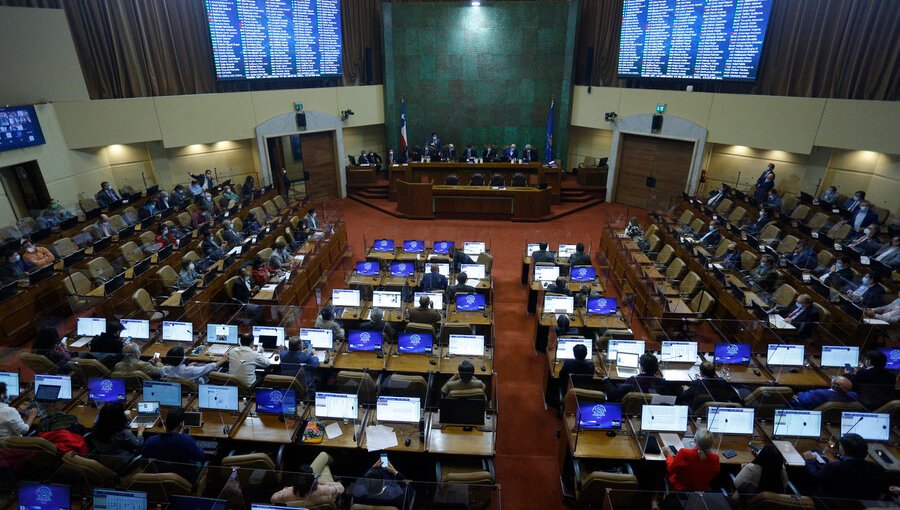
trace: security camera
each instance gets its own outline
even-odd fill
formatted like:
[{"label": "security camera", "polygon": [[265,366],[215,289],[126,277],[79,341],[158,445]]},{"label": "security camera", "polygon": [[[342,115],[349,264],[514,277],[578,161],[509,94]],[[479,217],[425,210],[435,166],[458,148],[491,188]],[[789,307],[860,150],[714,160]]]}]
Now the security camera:
[{"label": "security camera", "polygon": [[604,118],[605,122],[615,122],[617,118],[617,113],[615,112],[609,112],[605,113]]},{"label": "security camera", "polygon": [[343,110],[341,113],[341,120],[344,121],[348,120],[349,116],[355,115],[354,114],[353,110],[347,109],[349,110]]}]

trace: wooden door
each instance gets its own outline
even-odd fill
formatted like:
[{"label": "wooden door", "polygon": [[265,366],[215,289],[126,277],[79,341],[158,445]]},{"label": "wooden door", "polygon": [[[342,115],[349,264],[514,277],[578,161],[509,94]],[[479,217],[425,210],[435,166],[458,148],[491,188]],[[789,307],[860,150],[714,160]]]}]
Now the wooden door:
[{"label": "wooden door", "polygon": [[312,201],[323,201],[335,199],[340,197],[335,151],[334,132],[328,131],[316,133],[301,134],[301,142],[304,168],[309,175],[309,179],[306,183],[306,191]]},{"label": "wooden door", "polygon": [[[623,134],[616,171],[615,202],[646,209],[657,208],[668,208],[673,198],[679,196],[685,189],[691,166],[694,148],[693,142],[648,136]],[[655,187],[647,187],[647,177],[655,178]]]}]

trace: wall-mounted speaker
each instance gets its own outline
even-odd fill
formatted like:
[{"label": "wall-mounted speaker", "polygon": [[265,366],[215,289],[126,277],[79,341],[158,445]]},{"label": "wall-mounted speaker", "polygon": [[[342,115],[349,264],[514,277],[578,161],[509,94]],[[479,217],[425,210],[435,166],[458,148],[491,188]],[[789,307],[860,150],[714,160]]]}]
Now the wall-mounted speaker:
[{"label": "wall-mounted speaker", "polygon": [[306,113],[296,113],[295,118],[296,124],[298,129],[305,130],[307,126]]},{"label": "wall-mounted speaker", "polygon": [[663,125],[663,115],[654,115],[652,119],[651,132],[655,134],[661,132]]}]

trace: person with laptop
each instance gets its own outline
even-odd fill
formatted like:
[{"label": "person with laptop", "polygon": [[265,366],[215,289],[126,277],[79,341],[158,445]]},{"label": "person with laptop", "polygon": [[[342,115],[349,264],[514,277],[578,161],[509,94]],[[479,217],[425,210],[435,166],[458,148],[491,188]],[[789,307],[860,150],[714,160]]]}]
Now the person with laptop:
[{"label": "person with laptop", "polygon": [[92,356],[109,367],[113,366],[122,359],[122,352],[125,344],[120,334],[124,327],[117,318],[108,318],[106,321],[106,331],[95,337],[90,343],[90,351]]},{"label": "person with laptop", "polygon": [[15,436],[21,436],[27,433],[31,427],[38,414],[38,408],[22,405],[17,409],[9,406],[8,389],[6,383],[0,381],[0,446],[5,445],[7,438]]},{"label": "person with laptop", "polygon": [[334,480],[330,467],[333,462],[332,457],[325,452],[320,452],[311,464],[303,464],[296,470],[294,485],[286,487],[272,495],[271,504],[285,504],[297,501],[312,501],[322,499],[336,500],[345,490],[343,484]]},{"label": "person with laptop", "polygon": [[256,256],[252,261],[252,280],[255,285],[261,287],[267,284],[269,279],[271,276],[271,272],[267,263],[262,257]]},{"label": "person with laptop", "polygon": [[873,225],[877,228],[878,222],[878,214],[873,210],[872,205],[868,200],[862,200],[859,204],[859,208],[848,220],[848,222],[856,232],[860,232]]},{"label": "person with laptop", "polygon": [[876,250],[871,256],[874,260],[879,262],[892,269],[897,269],[900,265],[900,236],[894,236],[889,243],[886,243]]},{"label": "person with laptop", "polygon": [[220,359],[214,363],[201,364],[195,363],[187,364],[183,347],[178,346],[170,349],[167,353],[164,359],[164,365],[161,370],[161,376],[168,379],[177,378],[191,380],[200,383],[206,383],[208,374],[213,371],[225,365],[229,360],[229,353],[222,354]]},{"label": "person with laptop", "polygon": [[728,382],[718,376],[713,362],[705,361],[700,364],[699,371],[699,377],[691,382],[677,397],[676,404],[681,405],[688,405],[693,411],[707,402],[739,402],[740,398]]},{"label": "person with laptop", "polygon": [[821,275],[820,280],[826,287],[835,288],[843,287],[844,283],[852,280],[853,274],[850,257],[842,253],[827,271]]},{"label": "person with laptop", "polygon": [[419,298],[419,306],[409,311],[409,322],[415,323],[428,324],[434,327],[436,332],[442,319],[440,312],[432,308],[430,296],[424,295]]},{"label": "person with laptop", "polygon": [[586,307],[589,299],[602,297],[600,294],[592,290],[590,285],[586,283],[582,283],[579,288],[577,292],[574,296],[574,308],[581,308]]},{"label": "person with laptop", "polygon": [[576,244],[576,249],[575,253],[570,256],[568,261],[570,267],[579,266],[587,266],[591,265],[591,258],[589,254],[585,253],[585,247],[583,243],[580,242]]},{"label": "person with laptop", "polygon": [[176,408],[169,411],[165,419],[165,432],[151,437],[145,441],[141,453],[142,457],[156,461],[154,465],[156,472],[174,472],[192,483],[198,474],[200,464],[204,458],[204,452],[193,437],[183,431],[185,418],[183,409]]},{"label": "person with laptop", "polygon": [[734,480],[735,493],[734,497],[755,495],[761,492],[771,492],[783,495],[789,481],[784,457],[775,445],[767,444],[759,451],[752,462],[743,466]]},{"label": "person with laptop", "polygon": [[272,253],[267,261],[270,268],[276,270],[285,269],[285,270],[289,269],[289,263],[291,259],[291,255],[283,241],[276,241],[274,245]]},{"label": "person with laptop", "polygon": [[243,240],[243,235],[235,230],[232,220],[225,219],[223,223],[222,238],[227,244],[231,247],[237,246],[241,244]]},{"label": "person with laptop", "polygon": [[851,232],[844,240],[846,246],[861,255],[867,256],[871,256],[877,251],[881,244],[877,236],[879,231],[876,226],[868,226],[859,233]]},{"label": "person with laptop", "polygon": [[858,285],[847,293],[853,302],[864,308],[869,308],[881,305],[884,297],[884,288],[878,282],[878,278],[877,274],[871,272],[864,275]]},{"label": "person with laptop", "polygon": [[209,228],[205,228],[202,235],[203,239],[201,243],[201,249],[205,257],[206,257],[212,260],[219,260],[225,258],[225,252],[221,246],[213,239],[212,233]]},{"label": "person with laptop", "polygon": [[455,303],[455,295],[458,293],[475,293],[476,289],[472,285],[467,285],[468,277],[464,272],[457,273],[457,284],[447,288],[447,298],[449,303]]},{"label": "person with laptop", "polygon": [[101,184],[101,190],[95,194],[95,200],[102,209],[108,207],[112,204],[121,200],[121,198],[118,193],[114,190],[108,182],[104,181]]},{"label": "person with laptop", "polygon": [[840,437],[839,442],[840,447],[838,460],[823,465],[818,462],[814,453],[808,451],[803,454],[807,473],[813,482],[812,493],[822,497],[862,500],[877,500],[888,486],[883,466],[865,460],[869,454],[867,442],[857,433],[847,433]]},{"label": "person with laptop", "polygon": [[175,236],[166,224],[162,224],[160,232],[157,235],[155,240],[158,245],[160,249],[165,247],[174,245],[177,241]]},{"label": "person with laptop", "polygon": [[341,325],[335,321],[334,309],[331,307],[324,307],[316,319],[314,327],[317,329],[328,329],[332,331],[333,340],[342,341],[344,338],[344,331]]},{"label": "person with laptop", "polygon": [[557,339],[562,336],[573,336],[571,335],[579,336],[581,335],[580,331],[576,328],[571,326],[568,316],[564,314],[560,314],[557,318],[557,326],[554,328]]},{"label": "person with laptop", "polygon": [[441,393],[444,397],[448,396],[451,391],[457,390],[476,389],[485,390],[485,384],[480,380],[474,377],[475,371],[474,365],[468,360],[464,360],[459,364],[457,373],[452,376],[441,388]]},{"label": "person with laptop", "polygon": [[714,256],[711,260],[711,262],[719,263],[724,270],[741,270],[741,256],[739,251],[735,242],[730,242],[727,246],[726,252],[718,256]]},{"label": "person with laptop", "polygon": [[785,322],[792,325],[796,328],[796,332],[795,336],[802,339],[809,338],[815,331],[816,324],[820,321],[818,309],[814,306],[812,297],[808,294],[800,294],[796,299],[793,306],[780,307],[776,307],[775,312],[784,318]]},{"label": "person with laptop", "polygon": [[140,347],[135,343],[129,343],[124,346],[122,351],[123,357],[122,361],[117,362],[112,370],[115,372],[142,372],[154,379],[158,379],[161,373],[161,369],[158,358],[152,358],[149,363],[140,359],[141,353]]},{"label": "person with laptop", "polygon": [[866,367],[858,369],[854,368],[844,374],[850,379],[854,386],[861,385],[880,385],[894,387],[896,379],[896,374],[886,369],[888,360],[886,354],[882,351],[878,349],[872,349],[866,355]]},{"label": "person with laptop", "polygon": [[783,205],[783,200],[779,195],[777,190],[773,188],[769,190],[766,199],[766,207],[775,212],[780,212]]},{"label": "person with laptop", "polygon": [[838,190],[836,186],[828,186],[825,190],[819,199],[821,203],[827,204],[830,206],[836,206],[839,200],[840,196]]},{"label": "person with laptop", "polygon": [[229,374],[241,380],[249,386],[253,386],[256,381],[256,368],[265,368],[270,366],[271,362],[267,355],[257,352],[253,347],[254,338],[252,334],[244,333],[239,336],[240,345],[231,349],[228,354],[229,360]]},{"label": "person with laptop", "polygon": [[582,343],[574,346],[572,350],[575,359],[565,360],[559,372],[559,380],[564,389],[568,386],[569,375],[588,376],[593,376],[595,368],[592,360],[587,360],[587,349]]},{"label": "person with laptop", "polygon": [[430,268],[430,272],[423,276],[420,284],[421,290],[426,292],[431,291],[445,291],[448,287],[448,278],[441,274],[438,264],[431,264]]},{"label": "person with laptop", "polygon": [[764,204],[759,204],[759,214],[758,218],[754,223],[750,223],[744,226],[743,230],[752,235],[758,234],[765,226],[773,220],[771,212]]},{"label": "person with laptop", "polygon": [[568,289],[568,284],[565,276],[558,276],[555,281],[546,288],[546,293],[558,294],[566,296],[572,296],[573,293]]},{"label": "person with laptop", "polygon": [[832,378],[830,389],[818,389],[810,390],[799,393],[794,396],[791,402],[792,407],[800,409],[815,409],[828,402],[854,402],[859,400],[858,395],[853,390],[853,384],[847,377],[841,376],[836,376]]},{"label": "person with laptop", "polygon": [[697,240],[698,243],[709,249],[713,249],[718,245],[722,238],[722,235],[719,231],[718,224],[714,221],[710,221],[709,223],[707,232]]},{"label": "person with laptop", "polygon": [[132,458],[140,453],[144,443],[143,436],[146,426],[142,423],[134,433],[129,426],[130,419],[125,413],[124,405],[120,402],[113,402],[105,405],[100,409],[92,430],[89,441],[94,458],[114,471],[118,471],[126,465]]},{"label": "person with laptop", "polygon": [[179,273],[177,284],[179,288],[186,289],[199,281],[203,277],[196,269],[195,263],[190,260],[187,264],[183,265]]},{"label": "person with laptop", "polygon": [[302,369],[304,373],[304,378],[309,392],[315,391],[315,373],[316,369],[319,365],[319,361],[312,347],[307,350],[302,350],[302,340],[298,337],[288,340],[288,349],[282,350],[280,354],[281,360],[280,371],[281,375],[296,377]]},{"label": "person with laptop", "polygon": [[107,238],[117,233],[117,231],[113,228],[111,224],[108,215],[104,214],[99,215],[96,225],[99,229],[103,238]]},{"label": "person with laptop", "polygon": [[549,243],[545,241],[541,241],[539,244],[539,249],[534,251],[531,256],[534,263],[555,263],[556,257],[554,253],[548,250]]},{"label": "person with laptop", "polygon": [[34,268],[39,269],[53,264],[56,258],[51,251],[44,247],[35,245],[29,238],[24,243],[24,251],[22,257],[26,264]]},{"label": "person with laptop", "polygon": [[638,363],[640,369],[639,373],[628,378],[619,386],[619,399],[628,392],[657,393],[667,393],[669,389],[666,385],[666,381],[661,375],[659,368],[659,362],[656,356],[650,353],[644,353],[639,356]]},{"label": "person with laptop", "polygon": [[0,280],[4,283],[10,283],[27,277],[27,266],[18,252],[11,251],[0,255]]},{"label": "person with laptop", "polygon": [[[886,305],[874,308],[869,308],[864,310],[864,315],[867,317],[885,321],[891,324],[896,324],[900,318],[900,292],[898,292],[897,298],[890,303]],[[894,328],[893,327],[890,331],[894,340],[898,329]]]},{"label": "person with laptop", "polygon": [[380,308],[375,307],[370,311],[370,319],[360,325],[360,331],[377,331],[387,335],[387,339],[391,340],[395,338],[395,333],[391,325],[384,321],[384,311]]},{"label": "person with laptop", "polygon": [[818,265],[818,257],[814,250],[806,241],[801,239],[796,244],[794,251],[790,254],[786,255],[785,258],[791,263],[801,269],[810,270],[815,269]]},{"label": "person with laptop", "polygon": [[309,208],[307,214],[303,217],[302,222],[307,228],[311,230],[315,230],[319,228],[316,209],[314,208]]},{"label": "person with laptop", "polygon": [[760,262],[758,266],[749,271],[748,278],[751,283],[757,285],[765,291],[769,293],[773,292],[779,275],[775,269],[775,259],[769,254],[763,254],[760,258]]},{"label": "person with laptop", "polygon": [[720,469],[719,455],[711,451],[714,441],[712,433],[705,429],[699,429],[694,436],[695,448],[681,448],[674,456],[668,448],[661,448],[666,458],[667,478],[672,489],[679,492],[690,491],[709,491],[712,480],[718,476]]}]

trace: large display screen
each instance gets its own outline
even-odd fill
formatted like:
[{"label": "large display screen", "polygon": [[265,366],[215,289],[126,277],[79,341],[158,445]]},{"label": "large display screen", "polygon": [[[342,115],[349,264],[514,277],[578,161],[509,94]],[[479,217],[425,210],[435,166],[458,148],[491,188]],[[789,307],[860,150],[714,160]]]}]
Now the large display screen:
[{"label": "large display screen", "polygon": [[0,152],[4,151],[45,144],[45,141],[34,106],[21,106],[19,107],[0,107]]},{"label": "large display screen", "polygon": [[340,76],[342,72],[342,48],[340,0],[205,0],[206,9],[217,77],[222,80],[243,79],[300,78],[307,77]]},{"label": "large display screen", "polygon": [[756,80],[771,8],[772,0],[624,0],[620,38],[618,73],[620,77],[689,79],[696,80]]}]

